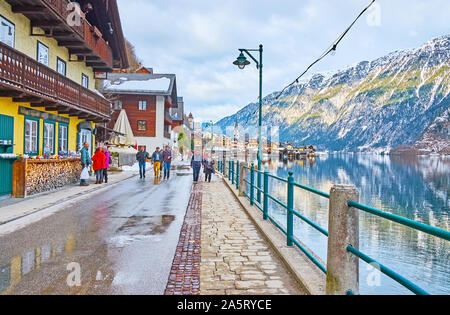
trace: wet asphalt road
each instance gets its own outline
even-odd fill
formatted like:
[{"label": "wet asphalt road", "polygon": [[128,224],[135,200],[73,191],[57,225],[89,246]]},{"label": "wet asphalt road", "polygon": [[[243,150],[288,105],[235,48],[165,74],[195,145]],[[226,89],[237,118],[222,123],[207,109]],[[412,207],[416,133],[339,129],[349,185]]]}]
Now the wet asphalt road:
[{"label": "wet asphalt road", "polygon": [[55,212],[37,214],[33,220],[26,218],[15,221],[0,227],[0,294],[163,294],[168,278],[190,194],[192,180],[190,176],[175,176],[170,181],[159,183],[150,178],[145,181],[134,178],[124,181],[104,192],[91,196],[84,200],[66,206]]}]

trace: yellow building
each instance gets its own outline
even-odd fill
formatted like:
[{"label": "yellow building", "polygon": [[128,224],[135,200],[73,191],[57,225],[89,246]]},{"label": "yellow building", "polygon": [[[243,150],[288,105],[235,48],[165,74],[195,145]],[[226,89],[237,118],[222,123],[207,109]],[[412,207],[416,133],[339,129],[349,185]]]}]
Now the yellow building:
[{"label": "yellow building", "polygon": [[91,143],[91,149],[95,144],[96,124],[109,122],[110,118],[110,104],[95,88],[96,75],[112,71],[116,68],[128,68],[125,45],[116,0],[78,1],[78,5],[67,0],[0,0],[0,195],[12,193],[12,163],[15,159],[13,155],[24,155],[31,158],[45,157],[70,157],[72,153],[80,149],[83,142]]}]

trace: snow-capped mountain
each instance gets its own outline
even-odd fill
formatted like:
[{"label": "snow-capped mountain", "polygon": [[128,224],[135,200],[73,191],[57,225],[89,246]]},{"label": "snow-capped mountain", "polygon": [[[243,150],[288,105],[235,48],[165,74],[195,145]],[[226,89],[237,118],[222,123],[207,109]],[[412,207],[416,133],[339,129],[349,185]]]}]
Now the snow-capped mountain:
[{"label": "snow-capped mountain", "polygon": [[[317,145],[320,149],[358,151],[382,150],[387,151],[400,146],[404,146],[438,153],[447,151],[450,143],[450,116],[448,112],[450,105],[450,35],[431,40],[417,49],[395,52],[371,62],[364,61],[354,66],[330,75],[316,74],[306,82],[296,84],[286,91],[276,100],[277,92],[271,94],[263,99],[264,124],[273,126],[280,126],[280,140],[300,144],[304,143]],[[257,125],[257,104],[253,102],[238,112],[238,120],[241,125],[248,121],[248,126]],[[224,129],[228,126],[235,126],[236,114],[220,121],[216,124]]]}]

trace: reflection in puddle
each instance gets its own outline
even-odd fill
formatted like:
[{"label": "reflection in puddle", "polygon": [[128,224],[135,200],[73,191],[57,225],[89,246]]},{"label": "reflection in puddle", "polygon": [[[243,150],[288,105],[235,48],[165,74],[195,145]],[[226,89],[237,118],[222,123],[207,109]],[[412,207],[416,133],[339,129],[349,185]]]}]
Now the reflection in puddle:
[{"label": "reflection in puddle", "polygon": [[122,248],[135,242],[144,241],[161,242],[162,238],[154,236],[148,235],[137,235],[133,236],[129,235],[118,235],[120,236],[115,236],[111,238],[110,238],[109,242],[111,246],[118,248]]},{"label": "reflection in puddle", "polygon": [[164,215],[160,216],[152,216],[148,217],[134,216],[129,219],[117,232],[132,236],[141,235],[149,235],[164,234],[168,228],[175,219],[175,216],[171,215]]},{"label": "reflection in puddle", "polygon": [[22,280],[22,279],[33,271],[40,269],[43,263],[50,262],[65,252],[68,253],[72,252],[76,246],[76,240],[74,235],[70,233],[67,237],[65,242],[52,247],[51,245],[47,245],[31,250],[26,251],[21,256],[13,257],[8,265],[0,267],[0,294],[11,294],[15,288]]}]

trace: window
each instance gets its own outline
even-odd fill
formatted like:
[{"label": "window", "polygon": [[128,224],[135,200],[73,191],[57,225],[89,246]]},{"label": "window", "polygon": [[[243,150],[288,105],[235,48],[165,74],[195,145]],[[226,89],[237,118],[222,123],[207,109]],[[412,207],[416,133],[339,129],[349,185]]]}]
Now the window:
[{"label": "window", "polygon": [[146,131],[147,129],[147,121],[138,121],[138,130],[141,131]]},{"label": "window", "polygon": [[89,77],[87,75],[83,74],[82,75],[82,86],[88,89],[89,87]]},{"label": "window", "polygon": [[0,41],[14,48],[15,40],[15,25],[8,20],[6,19],[2,16],[0,16]]},{"label": "window", "polygon": [[61,74],[62,75],[66,76],[66,67],[67,69],[66,63],[65,61],[58,57],[57,58],[57,72]]},{"label": "window", "polygon": [[122,101],[118,100],[114,102],[114,110],[121,110],[122,108]]},{"label": "window", "polygon": [[53,155],[55,152],[55,123],[53,122],[44,122],[43,146],[43,154],[46,155]]},{"label": "window", "polygon": [[68,153],[68,126],[60,123],[59,126],[59,138],[58,136],[59,141],[58,145],[59,151],[59,155],[63,155]]},{"label": "window", "polygon": [[147,102],[145,101],[139,101],[139,110],[141,111],[145,111],[147,108]]},{"label": "window", "polygon": [[37,46],[37,61],[47,66],[48,66],[49,62],[49,48],[45,45],[42,43],[38,41]]},{"label": "window", "polygon": [[39,153],[38,141],[39,135],[38,136],[39,128],[39,121],[37,120],[29,119],[25,119],[25,133],[24,153],[30,155],[38,155]]}]

